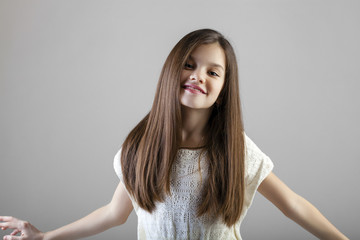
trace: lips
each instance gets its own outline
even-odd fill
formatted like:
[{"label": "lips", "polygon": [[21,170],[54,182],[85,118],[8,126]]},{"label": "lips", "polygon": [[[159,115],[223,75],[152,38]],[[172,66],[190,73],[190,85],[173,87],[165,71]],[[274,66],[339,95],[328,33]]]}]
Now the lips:
[{"label": "lips", "polygon": [[187,84],[183,85],[183,88],[186,89],[190,89],[197,90],[204,94],[205,94],[205,91],[203,89],[196,85],[190,84]]}]

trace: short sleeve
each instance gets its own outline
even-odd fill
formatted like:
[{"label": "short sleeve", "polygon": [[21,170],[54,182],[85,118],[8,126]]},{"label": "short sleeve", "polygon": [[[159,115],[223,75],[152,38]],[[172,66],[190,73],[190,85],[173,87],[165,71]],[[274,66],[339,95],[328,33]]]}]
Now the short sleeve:
[{"label": "short sleeve", "polygon": [[121,147],[116,154],[114,158],[113,165],[115,171],[122,185],[123,184],[125,188],[125,189],[128,194],[128,195],[131,200],[135,211],[137,212],[139,208],[138,204],[134,201],[133,197],[131,196],[129,192],[126,188],[124,184],[122,171],[121,164]]},{"label": "short sleeve", "polygon": [[253,198],[259,186],[264,179],[270,174],[273,169],[274,165],[270,158],[266,154],[262,152],[256,144],[245,134],[245,144],[246,148],[245,155],[245,173],[246,191],[248,203],[251,204]]},{"label": "short sleeve", "polygon": [[121,147],[116,154],[114,158],[114,162],[113,163],[114,169],[117,175],[121,182],[123,182],[123,178],[121,166]]}]

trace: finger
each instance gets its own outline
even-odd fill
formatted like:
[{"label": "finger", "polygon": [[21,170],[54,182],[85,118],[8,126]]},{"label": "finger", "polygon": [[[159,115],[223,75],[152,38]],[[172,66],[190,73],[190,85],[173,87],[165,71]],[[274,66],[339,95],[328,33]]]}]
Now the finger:
[{"label": "finger", "polygon": [[[3,230],[7,229],[8,228],[15,228],[15,226],[19,221],[19,220],[13,217],[9,216],[0,216],[0,221],[3,221],[1,222],[0,222],[0,226]],[[3,229],[4,227],[5,229]]]},{"label": "finger", "polygon": [[8,228],[14,229],[18,228],[18,222],[2,222],[1,224],[0,222],[0,227],[4,230]]},{"label": "finger", "polygon": [[20,232],[22,231],[18,229],[15,229],[10,235],[14,236],[15,235],[19,233]]},{"label": "finger", "polygon": [[0,221],[8,222],[10,221],[19,220],[11,216],[0,216]]},{"label": "finger", "polygon": [[8,228],[6,227],[1,227],[2,230],[6,230]]},{"label": "finger", "polygon": [[0,227],[4,227],[14,229],[24,229],[28,228],[30,224],[26,221],[23,221],[13,217],[2,217],[2,220],[5,222],[0,222]]},{"label": "finger", "polygon": [[3,240],[22,240],[22,237],[20,236],[13,236],[7,235],[3,237]]}]

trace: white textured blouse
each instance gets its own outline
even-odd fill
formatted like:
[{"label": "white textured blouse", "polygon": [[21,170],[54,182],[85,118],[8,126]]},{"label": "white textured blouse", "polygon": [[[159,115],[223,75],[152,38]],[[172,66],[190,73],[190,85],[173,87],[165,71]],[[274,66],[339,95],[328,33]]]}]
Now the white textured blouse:
[{"label": "white textured blouse", "polygon": [[[230,240],[234,239],[241,240],[240,230],[240,226],[253,200],[257,189],[260,184],[273,169],[273,164],[270,158],[262,152],[252,140],[245,134],[246,149],[245,156],[245,196],[243,210],[240,218],[234,225],[229,228],[218,218],[204,217],[196,218],[196,207],[200,200],[200,192],[203,186],[203,182],[207,177],[207,171],[206,150],[200,155],[200,152],[204,149],[179,149],[172,170],[170,182],[170,186],[171,196],[167,196],[165,202],[156,202],[156,209],[150,213],[139,207],[133,197],[128,193],[138,218],[138,223],[137,232],[138,240],[187,239],[205,239],[209,240],[218,239],[223,239]],[[120,163],[121,152],[121,148],[114,157],[114,169],[121,182],[123,182],[123,177]],[[200,169],[198,161],[200,156]]]}]

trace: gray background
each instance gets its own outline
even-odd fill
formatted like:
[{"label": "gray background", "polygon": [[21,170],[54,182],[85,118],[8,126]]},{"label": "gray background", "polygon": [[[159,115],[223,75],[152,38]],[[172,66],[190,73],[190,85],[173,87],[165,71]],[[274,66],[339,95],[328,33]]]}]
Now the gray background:
[{"label": "gray background", "polygon": [[[169,51],[182,36],[195,29],[207,27],[217,29],[230,39],[238,56],[240,72],[240,87],[246,132],[254,141],[274,162],[276,174],[294,190],[314,204],[331,222],[352,239],[360,238],[358,218],[360,197],[358,188],[360,123],[359,98],[360,34],[360,1],[215,1],[168,1],[164,0],[136,2],[108,1],[28,1],[0,0],[0,7],[0,198],[0,215],[11,215],[28,220],[43,231],[53,229],[80,218],[110,201],[118,182],[113,166],[113,157],[129,131],[144,117],[151,107],[160,70]],[[316,239],[287,218],[258,193],[241,230],[244,239]],[[126,224],[88,239],[136,239],[137,217],[133,211]]]}]

